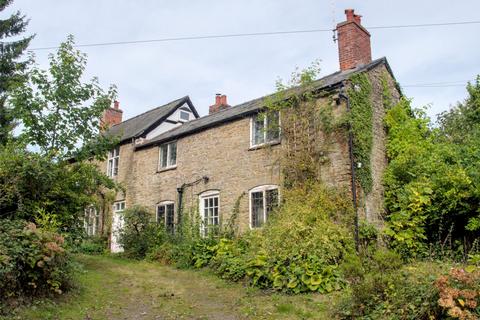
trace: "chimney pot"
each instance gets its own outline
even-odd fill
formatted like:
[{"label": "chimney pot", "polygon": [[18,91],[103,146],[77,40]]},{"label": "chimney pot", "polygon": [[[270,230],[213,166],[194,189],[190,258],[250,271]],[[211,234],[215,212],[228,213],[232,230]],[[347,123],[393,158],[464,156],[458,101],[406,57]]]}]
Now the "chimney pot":
[{"label": "chimney pot", "polygon": [[220,98],[220,104],[223,105],[227,105],[227,96],[225,95],[221,95]]},{"label": "chimney pot", "polygon": [[354,9],[346,9],[345,12],[347,20],[348,21],[354,21]]},{"label": "chimney pot", "polygon": [[119,105],[120,105],[119,101],[115,100],[114,103],[114,107],[115,109],[119,109]]}]

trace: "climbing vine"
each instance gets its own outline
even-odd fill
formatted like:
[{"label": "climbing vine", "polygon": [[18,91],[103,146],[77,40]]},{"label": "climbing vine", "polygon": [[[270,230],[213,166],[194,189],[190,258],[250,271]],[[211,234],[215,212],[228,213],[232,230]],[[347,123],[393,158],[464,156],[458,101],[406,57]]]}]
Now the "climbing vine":
[{"label": "climbing vine", "polygon": [[350,129],[353,136],[353,154],[356,167],[358,180],[365,193],[369,193],[372,188],[371,156],[373,141],[373,107],[371,101],[372,86],[368,78],[367,74],[361,73],[350,77],[351,85],[347,91],[350,101],[350,108],[349,119]]},{"label": "climbing vine", "polygon": [[[279,157],[279,163],[281,167],[285,187],[293,187],[309,181],[320,181],[322,166],[329,161],[328,153],[330,152],[332,141],[331,136],[341,125],[339,120],[334,117],[332,105],[336,103],[328,93],[316,89],[319,84],[315,82],[319,70],[316,64],[302,71],[297,71],[292,74],[291,80],[287,83],[277,82],[277,92],[265,100],[266,107],[264,113],[267,117],[274,112],[281,112],[281,131],[283,148]],[[270,131],[273,128],[265,128]]]}]

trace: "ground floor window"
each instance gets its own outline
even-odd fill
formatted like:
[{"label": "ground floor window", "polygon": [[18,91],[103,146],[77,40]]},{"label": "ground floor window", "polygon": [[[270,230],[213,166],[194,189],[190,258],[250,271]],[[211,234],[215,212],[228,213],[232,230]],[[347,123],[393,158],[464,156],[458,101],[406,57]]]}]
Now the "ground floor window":
[{"label": "ground floor window", "polygon": [[254,188],[249,192],[250,198],[250,224],[251,228],[258,228],[262,227],[267,220],[270,213],[278,206],[279,200],[278,186],[274,185],[265,185]]},{"label": "ground floor window", "polygon": [[158,204],[156,210],[156,219],[157,223],[160,223],[164,225],[166,229],[170,232],[174,232],[174,205],[173,201],[165,201]]},{"label": "ground floor window", "polygon": [[220,205],[219,191],[207,191],[200,195],[200,212],[202,221],[201,232],[204,237],[211,233],[217,231],[220,223],[219,213]]},{"label": "ground floor window", "polygon": [[88,236],[93,236],[97,234],[98,234],[99,230],[100,222],[100,218],[98,212],[98,211],[95,206],[90,206],[85,209],[84,220],[84,227],[85,231]]}]

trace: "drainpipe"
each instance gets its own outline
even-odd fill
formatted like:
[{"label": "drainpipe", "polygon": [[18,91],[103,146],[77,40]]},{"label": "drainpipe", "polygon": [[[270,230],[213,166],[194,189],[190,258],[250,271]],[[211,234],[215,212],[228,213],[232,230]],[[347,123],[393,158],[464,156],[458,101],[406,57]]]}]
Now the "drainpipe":
[{"label": "drainpipe", "polygon": [[179,187],[177,189],[178,200],[177,211],[178,222],[177,224],[178,226],[181,222],[182,209],[183,201],[183,197],[185,188],[193,186],[203,181],[204,183],[208,183],[209,179],[209,177],[207,176],[203,176],[203,177],[194,181],[190,183],[184,183]]},{"label": "drainpipe", "polygon": [[[359,251],[359,220],[357,203],[356,176],[356,169],[353,152],[353,134],[351,130],[351,126],[349,122],[348,127],[348,142],[350,163],[351,173],[351,185],[354,210],[354,231],[355,247],[358,254]],[[347,113],[350,113],[351,109],[349,97],[344,94],[343,91],[345,86],[342,82],[342,88],[341,86],[339,97],[345,100],[346,102]]]},{"label": "drainpipe", "polygon": [[182,187],[177,188],[178,199],[177,214],[177,225],[180,225],[181,219],[182,207],[183,203],[183,196],[186,183],[185,185],[185,183],[180,186]]}]

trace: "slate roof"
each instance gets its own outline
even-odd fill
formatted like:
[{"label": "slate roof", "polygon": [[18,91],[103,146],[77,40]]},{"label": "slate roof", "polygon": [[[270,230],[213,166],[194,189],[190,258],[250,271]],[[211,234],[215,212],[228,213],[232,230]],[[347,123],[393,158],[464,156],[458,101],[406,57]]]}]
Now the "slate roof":
[{"label": "slate roof", "polygon": [[[137,149],[159,144],[204,130],[208,128],[216,126],[226,122],[235,120],[252,114],[263,108],[265,99],[273,95],[270,95],[252,100],[229,108],[191,121],[170,130],[141,144],[136,146]],[[370,70],[381,64],[384,64],[393,77],[393,74],[385,57],[373,61],[368,64],[362,65],[350,70],[343,71],[339,71],[317,80],[312,85],[312,89],[315,90],[334,88],[354,74]],[[293,88],[292,91],[298,88]]]},{"label": "slate roof", "polygon": [[188,96],[186,96],[170,102],[164,105],[157,107],[113,126],[106,131],[106,135],[113,136],[120,136],[120,143],[135,138],[144,136],[172,114],[178,108],[184,104],[187,103],[194,114],[198,118],[199,116]]}]

